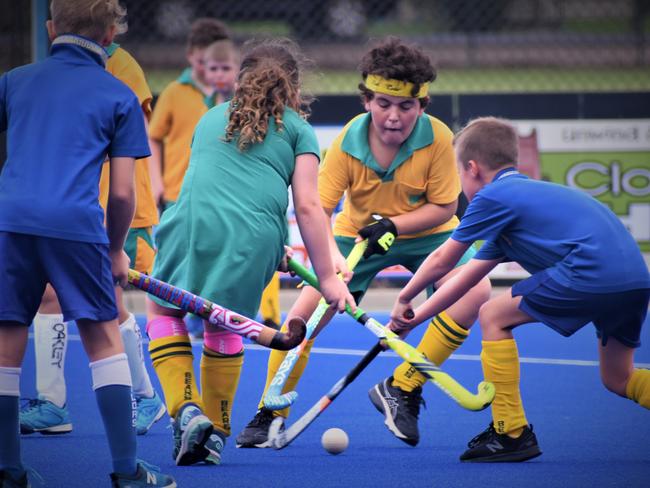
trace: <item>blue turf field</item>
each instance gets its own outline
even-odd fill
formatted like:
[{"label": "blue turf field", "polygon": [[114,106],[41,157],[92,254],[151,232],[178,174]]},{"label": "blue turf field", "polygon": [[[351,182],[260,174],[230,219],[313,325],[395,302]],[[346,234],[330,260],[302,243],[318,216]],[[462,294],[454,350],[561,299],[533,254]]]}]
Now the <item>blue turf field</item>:
[{"label": "blue turf field", "polygon": [[[415,449],[395,439],[383,425],[383,420],[367,399],[367,389],[392,372],[399,360],[386,352],[379,356],[300,437],[284,450],[234,448],[234,437],[254,415],[265,377],[267,352],[258,348],[248,349],[233,418],[233,435],[224,452],[222,466],[175,467],[171,456],[172,442],[166,416],[145,436],[138,437],[138,455],[176,477],[179,487],[197,488],[208,487],[414,487],[646,487],[650,486],[650,412],[605,390],[600,383],[597,365],[597,342],[591,325],[566,340],[540,324],[530,324],[515,331],[522,363],[522,393],[529,421],[534,425],[544,455],[525,464],[462,465],[457,459],[468,441],[491,421],[489,410],[477,413],[464,411],[430,384],[424,390],[427,408],[421,411],[421,442]],[[87,360],[78,339],[70,341],[66,366],[69,406],[74,427],[73,433],[55,438],[37,435],[23,436],[23,460],[42,475],[48,487],[109,486],[110,459],[93,393]],[[300,394],[292,418],[302,414],[360,359],[361,355],[374,344],[374,336],[350,319],[339,315],[320,336],[298,390]],[[473,391],[482,377],[478,355],[480,351],[480,331],[476,329],[456,356],[445,364],[445,369]],[[350,436],[350,448],[338,457],[327,454],[320,445],[320,435],[329,427],[342,427]],[[22,374],[22,396],[32,396],[35,391],[33,345],[31,339]],[[650,368],[650,323],[646,323],[636,361],[643,367]],[[408,339],[415,345],[423,330]],[[193,349],[198,366],[200,344]],[[378,320],[386,320],[386,314],[373,314]]]}]

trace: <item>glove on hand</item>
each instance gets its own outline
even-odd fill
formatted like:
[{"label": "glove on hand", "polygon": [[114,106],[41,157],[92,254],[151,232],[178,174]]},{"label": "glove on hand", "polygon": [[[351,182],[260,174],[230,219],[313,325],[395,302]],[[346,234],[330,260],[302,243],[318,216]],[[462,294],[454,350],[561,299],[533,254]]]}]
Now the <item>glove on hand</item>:
[{"label": "glove on hand", "polygon": [[368,245],[362,257],[367,258],[374,254],[386,255],[398,234],[396,227],[390,219],[386,218],[382,218],[359,230],[359,235],[368,240]]}]

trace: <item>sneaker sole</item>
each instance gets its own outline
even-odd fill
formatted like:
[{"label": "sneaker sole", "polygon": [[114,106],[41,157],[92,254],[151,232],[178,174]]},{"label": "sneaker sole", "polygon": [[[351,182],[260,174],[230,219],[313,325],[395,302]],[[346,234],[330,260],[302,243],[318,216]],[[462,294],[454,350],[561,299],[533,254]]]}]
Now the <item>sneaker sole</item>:
[{"label": "sneaker sole", "polygon": [[143,435],[147,433],[153,425],[155,423],[163,417],[166,411],[165,405],[161,404],[160,408],[156,415],[150,423],[143,429],[137,429],[137,435]]},{"label": "sneaker sole", "polygon": [[212,422],[204,415],[200,415],[190,420],[181,438],[181,445],[176,460],[176,465],[181,466],[189,465],[204,461],[205,457],[210,452],[205,448],[205,444],[208,440],[214,429]]},{"label": "sneaker sole", "polygon": [[377,385],[375,385],[369,392],[369,397],[372,403],[378,411],[384,415],[384,423],[390,431],[394,435],[400,440],[413,447],[417,445],[418,441],[414,441],[403,434],[396,426],[391,416],[385,412],[390,412],[390,408],[385,401]]},{"label": "sneaker sole", "polygon": [[72,431],[72,424],[61,424],[61,425],[50,427],[38,429],[24,428],[21,425],[20,434],[27,435],[35,433],[39,433],[42,435],[58,435],[67,434]]},{"label": "sneaker sole", "polygon": [[484,463],[511,462],[523,462],[532,459],[541,455],[542,453],[538,446],[534,446],[522,451],[505,453],[469,459],[461,459],[461,462]]},{"label": "sneaker sole", "polygon": [[236,447],[239,448],[270,448],[271,444],[269,440],[267,438],[267,440],[261,443],[253,444],[255,443],[236,443]]}]

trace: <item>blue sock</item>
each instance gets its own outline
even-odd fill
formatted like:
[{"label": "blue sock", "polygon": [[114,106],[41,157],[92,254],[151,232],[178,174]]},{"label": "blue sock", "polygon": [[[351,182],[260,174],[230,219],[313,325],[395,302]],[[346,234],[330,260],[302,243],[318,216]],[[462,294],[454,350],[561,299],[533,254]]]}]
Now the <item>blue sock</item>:
[{"label": "blue sock", "polygon": [[106,431],[113,462],[113,472],[132,475],[136,472],[136,436],[134,424],[134,402],[131,387],[123,385],[107,385],[95,390],[97,401]]},{"label": "blue sock", "polygon": [[19,400],[17,396],[12,396],[0,395],[0,469],[9,469],[13,472],[23,472],[20,451],[19,416]]}]

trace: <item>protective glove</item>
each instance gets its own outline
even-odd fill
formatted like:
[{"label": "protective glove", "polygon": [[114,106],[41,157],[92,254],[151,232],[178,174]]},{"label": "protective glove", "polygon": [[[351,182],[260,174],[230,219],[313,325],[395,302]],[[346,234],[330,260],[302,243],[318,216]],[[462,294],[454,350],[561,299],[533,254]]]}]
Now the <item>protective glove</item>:
[{"label": "protective glove", "polygon": [[386,255],[398,234],[396,227],[390,219],[386,218],[382,218],[359,230],[359,235],[368,240],[368,245],[362,257],[367,258],[374,254]]}]

